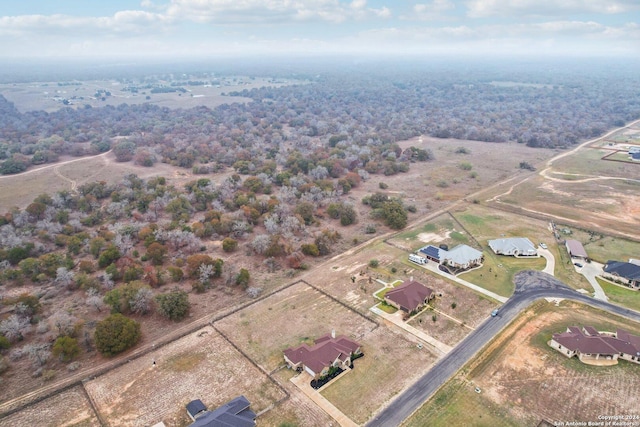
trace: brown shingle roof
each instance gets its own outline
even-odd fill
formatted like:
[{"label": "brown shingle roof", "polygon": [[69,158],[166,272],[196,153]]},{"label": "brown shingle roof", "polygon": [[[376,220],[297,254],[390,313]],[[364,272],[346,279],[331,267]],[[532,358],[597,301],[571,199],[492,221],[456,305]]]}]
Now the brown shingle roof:
[{"label": "brown shingle roof", "polygon": [[570,255],[585,258],[589,257],[588,256],[584,247],[581,242],[572,239],[568,239],[565,243],[567,247],[570,254]]},{"label": "brown shingle roof", "polygon": [[408,312],[412,311],[425,302],[425,300],[430,299],[433,294],[433,290],[416,281],[410,281],[399,286],[394,289],[387,292],[385,298],[390,300],[395,303]]},{"label": "brown shingle roof", "polygon": [[622,353],[636,356],[640,351],[640,337],[634,336],[623,330],[619,330],[616,337],[609,336],[600,334],[594,327],[585,327],[584,331],[577,327],[569,327],[566,332],[553,334],[553,339],[560,344],[572,351],[578,351],[582,354],[590,354],[611,355]]},{"label": "brown shingle roof", "polygon": [[301,363],[309,368],[316,374],[321,372],[324,368],[329,366],[338,358],[342,361],[346,360],[361,346],[343,335],[332,339],[330,333],[315,340],[315,344],[311,346],[304,344],[298,347],[286,349],[283,353],[289,360],[295,364]]}]

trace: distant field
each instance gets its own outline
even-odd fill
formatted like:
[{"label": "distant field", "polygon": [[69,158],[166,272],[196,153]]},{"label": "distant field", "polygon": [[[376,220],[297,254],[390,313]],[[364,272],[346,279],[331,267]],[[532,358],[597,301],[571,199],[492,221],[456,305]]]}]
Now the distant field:
[{"label": "distant field", "polygon": [[[240,91],[269,86],[278,87],[293,84],[304,84],[304,81],[291,80],[285,81],[275,81],[269,78],[263,78],[257,77],[253,79],[247,77],[240,76],[230,79],[218,87],[200,85],[196,86],[180,85],[188,91],[184,93],[179,92],[167,93],[151,93],[149,89],[135,93],[121,90],[126,86],[116,81],[83,81],[78,85],[58,86],[56,82],[47,82],[0,85],[0,94],[15,104],[16,108],[22,112],[41,110],[51,112],[67,106],[62,103],[63,98],[72,102],[68,107],[75,108],[89,105],[94,108],[109,105],[116,106],[122,104],[138,104],[147,103],[172,108],[190,108],[198,106],[206,106],[212,109],[223,104],[250,102],[251,98],[223,95],[236,91]],[[106,90],[112,93],[103,100],[94,97],[97,90]]]}]

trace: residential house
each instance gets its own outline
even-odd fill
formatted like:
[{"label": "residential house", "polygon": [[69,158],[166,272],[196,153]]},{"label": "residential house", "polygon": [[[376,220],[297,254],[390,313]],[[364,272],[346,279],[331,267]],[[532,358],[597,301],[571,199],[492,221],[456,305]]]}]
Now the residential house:
[{"label": "residential house", "polygon": [[198,400],[194,400],[187,405],[187,412],[190,418],[194,421],[189,427],[255,427],[255,422],[256,414],[250,410],[250,403],[245,396],[239,396],[213,411],[208,411],[202,401]]},{"label": "residential house", "polygon": [[495,254],[511,256],[537,256],[537,252],[536,248],[528,238],[516,237],[514,238],[505,238],[490,240],[488,242],[489,246]]},{"label": "residential house", "polygon": [[454,268],[461,269],[467,269],[483,263],[483,253],[467,245],[459,245],[449,251],[432,245],[428,245],[419,250],[426,258],[440,264],[447,265]]},{"label": "residential house", "polygon": [[310,346],[306,344],[284,350],[284,359],[290,369],[303,369],[316,379],[326,375],[332,366],[344,369],[348,368],[351,364],[351,356],[359,354],[361,352],[359,344],[345,336],[335,336],[335,330],[331,333],[316,339],[314,345]]},{"label": "residential house", "polygon": [[603,268],[603,277],[616,281],[621,282],[634,289],[640,289],[640,265],[630,262],[624,262],[609,260]]},{"label": "residential house", "polygon": [[593,364],[597,364],[603,361],[610,361],[614,365],[619,358],[640,364],[640,336],[635,336],[624,330],[618,329],[616,333],[602,332],[597,331],[595,328],[588,326],[581,328],[574,326],[568,328],[566,332],[553,334],[552,339],[549,343],[550,346],[570,358],[576,355],[582,363]]},{"label": "residential house", "polygon": [[387,303],[407,313],[419,310],[432,299],[436,296],[433,290],[416,281],[409,281],[387,292],[384,298]]},{"label": "residential house", "polygon": [[565,244],[566,248],[571,258],[577,258],[585,260],[588,258],[587,252],[581,242],[571,239],[566,239]]}]

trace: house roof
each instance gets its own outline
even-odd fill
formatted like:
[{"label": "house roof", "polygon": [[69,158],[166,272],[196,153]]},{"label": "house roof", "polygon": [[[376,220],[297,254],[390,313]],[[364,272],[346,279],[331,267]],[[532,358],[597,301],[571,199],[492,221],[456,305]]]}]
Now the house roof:
[{"label": "house roof", "polygon": [[602,270],[607,273],[619,276],[625,278],[629,280],[640,280],[640,266],[633,263],[616,261],[609,260],[606,264]]},{"label": "house roof", "polygon": [[385,298],[394,302],[405,309],[410,312],[414,310],[433,294],[433,290],[416,281],[409,281],[389,291],[385,294]]},{"label": "house roof", "polygon": [[568,239],[565,243],[568,249],[569,253],[573,256],[581,257],[586,258],[588,257],[586,251],[581,242],[572,239]]},{"label": "house roof", "polygon": [[553,339],[560,344],[572,351],[578,351],[583,354],[616,355],[614,354],[623,353],[636,356],[640,354],[640,337],[634,336],[623,330],[619,330],[615,337],[601,334],[594,327],[586,327],[582,329],[575,327],[569,327],[566,332],[553,334]]},{"label": "house roof", "polygon": [[459,245],[449,251],[446,251],[443,257],[443,260],[449,260],[457,264],[466,264],[474,261],[482,257],[482,252],[475,249],[467,245]]},{"label": "house roof", "polygon": [[441,251],[444,251],[443,250],[439,248],[432,245],[428,245],[428,246],[421,248],[419,251],[432,258],[433,259],[440,261],[441,257]]},{"label": "house roof", "polygon": [[189,414],[192,418],[195,418],[195,415],[203,411],[207,411],[207,408],[201,400],[197,399],[190,402],[186,405],[186,409]]},{"label": "house roof", "polygon": [[251,427],[255,426],[255,422],[256,414],[249,409],[250,403],[245,396],[239,396],[213,411],[206,412],[195,420],[189,427]]},{"label": "house roof", "polygon": [[347,360],[361,345],[351,340],[345,336],[339,336],[333,339],[330,333],[315,340],[315,344],[311,347],[306,344],[293,348],[285,349],[284,354],[292,363],[296,364],[301,362],[315,373],[320,373],[324,368],[329,366],[338,358],[343,361]]},{"label": "house roof", "polygon": [[515,237],[513,238],[503,238],[499,239],[489,240],[488,243],[490,247],[494,252],[498,252],[507,253],[517,250],[522,253],[532,252],[530,251],[536,252],[535,246],[533,244],[528,238]]}]

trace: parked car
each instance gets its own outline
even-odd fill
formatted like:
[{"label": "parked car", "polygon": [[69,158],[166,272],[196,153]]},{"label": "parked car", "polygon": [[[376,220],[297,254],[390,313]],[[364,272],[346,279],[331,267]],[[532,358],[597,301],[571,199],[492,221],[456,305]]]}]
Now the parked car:
[{"label": "parked car", "polygon": [[547,245],[544,243],[540,243],[539,246],[543,249],[548,249]]},{"label": "parked car", "polygon": [[583,266],[583,264],[576,262],[575,261],[574,265],[579,268],[582,268]]},{"label": "parked car", "polygon": [[496,317],[499,311],[498,309],[494,309],[491,313],[492,318],[493,317]]}]

